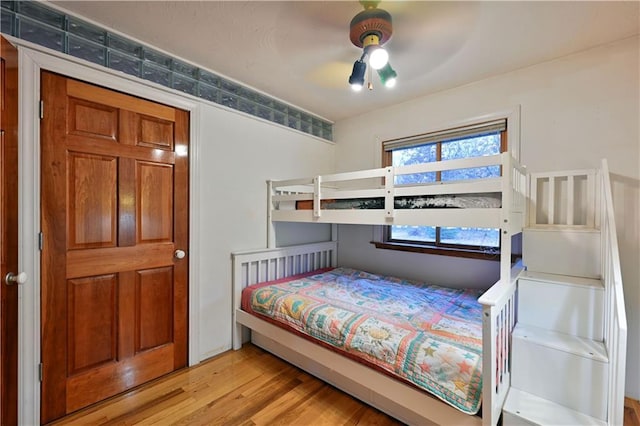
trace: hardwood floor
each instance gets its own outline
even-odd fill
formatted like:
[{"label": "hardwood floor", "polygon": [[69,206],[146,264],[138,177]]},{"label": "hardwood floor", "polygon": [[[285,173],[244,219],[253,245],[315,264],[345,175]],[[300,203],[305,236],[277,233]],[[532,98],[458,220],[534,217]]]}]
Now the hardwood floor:
[{"label": "hardwood floor", "polygon": [[176,425],[289,425],[401,425],[398,421],[375,409],[368,406],[293,366],[252,345],[246,345],[239,351],[229,351],[198,366],[180,371],[163,378],[64,418],[53,424],[60,425],[135,425],[139,424]]},{"label": "hardwood floor", "polygon": [[629,398],[625,398],[624,419],[624,426],[640,426],[640,401],[634,400]]},{"label": "hardwood floor", "polygon": [[[52,424],[59,425],[292,425],[401,425],[398,421],[366,405],[291,365],[252,345],[246,345],[239,351],[230,351],[192,368],[182,370],[66,417]],[[640,402],[626,398],[624,426],[640,426]]]}]

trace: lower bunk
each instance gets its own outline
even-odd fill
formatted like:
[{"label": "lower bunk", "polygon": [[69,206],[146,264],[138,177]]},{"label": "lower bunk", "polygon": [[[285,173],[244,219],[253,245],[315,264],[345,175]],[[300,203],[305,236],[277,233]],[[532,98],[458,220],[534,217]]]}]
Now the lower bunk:
[{"label": "lower bunk", "polygon": [[[288,331],[262,315],[252,314],[241,308],[242,289],[253,284],[276,280],[328,267],[334,267],[336,262],[336,242],[329,242],[233,254],[234,274],[234,349],[240,348],[243,341],[249,340],[247,329],[251,330],[252,342],[359,399],[408,424],[497,424],[509,384],[509,339],[515,318],[514,298],[516,273],[511,274],[513,278],[506,283],[500,281],[480,298],[482,313],[476,308],[477,320],[476,341],[481,327],[482,344],[471,345],[468,356],[475,355],[474,374],[467,374],[475,377],[475,394],[482,390],[482,418],[461,411],[476,412],[479,398],[470,407],[460,406],[456,408],[430,395],[426,391],[406,382],[406,377],[393,378],[366,360],[365,364],[357,362],[353,356],[346,356],[329,349],[326,342],[316,343],[308,340],[308,336],[296,330]],[[438,386],[430,388],[442,399]],[[459,298],[454,304],[469,305],[464,300]],[[469,335],[469,325],[460,325],[467,328],[461,333]],[[395,327],[386,327],[387,331]]]},{"label": "lower bunk", "polygon": [[238,321],[251,329],[251,342],[358,399],[388,414],[406,424],[413,425],[437,424],[444,425],[480,425],[482,420],[480,417],[466,414],[421,391],[350,359],[311,342],[243,311],[238,312]]}]

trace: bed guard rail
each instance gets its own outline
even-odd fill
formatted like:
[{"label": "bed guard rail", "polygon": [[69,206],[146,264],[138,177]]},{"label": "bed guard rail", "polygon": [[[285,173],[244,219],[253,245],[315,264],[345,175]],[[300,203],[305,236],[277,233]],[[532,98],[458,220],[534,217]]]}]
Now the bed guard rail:
[{"label": "bed guard rail", "polygon": [[[395,215],[394,196],[409,196],[451,194],[495,192],[503,192],[503,207],[523,213],[525,209],[526,189],[526,169],[517,162],[509,152],[496,155],[450,160],[404,166],[381,168],[278,181],[272,180],[268,181],[269,209],[277,209],[281,203],[301,201],[313,201],[313,216],[319,219],[322,215],[321,201],[327,199],[366,198],[377,197],[384,198],[384,215],[391,221]],[[395,184],[395,176],[458,170],[488,166],[502,166],[503,177],[449,181],[442,181],[418,184]],[[357,181],[361,184],[357,186],[352,184]],[[384,177],[384,185],[379,184]]]},{"label": "bed guard rail", "polygon": [[627,339],[627,323],[623,292],[623,287],[613,206],[613,201],[609,171],[607,161],[603,158],[601,172],[601,183],[603,196],[601,201],[602,221],[601,225],[602,265],[602,281],[605,288],[605,312],[604,341],[609,357],[608,369],[609,367],[608,399],[607,404],[609,425],[623,425],[624,411],[625,377]]},{"label": "bed guard rail", "polygon": [[598,175],[599,171],[595,169],[587,169],[556,172],[530,173],[529,216],[529,226],[546,228],[553,227],[564,227],[596,229],[600,224],[600,188]]}]

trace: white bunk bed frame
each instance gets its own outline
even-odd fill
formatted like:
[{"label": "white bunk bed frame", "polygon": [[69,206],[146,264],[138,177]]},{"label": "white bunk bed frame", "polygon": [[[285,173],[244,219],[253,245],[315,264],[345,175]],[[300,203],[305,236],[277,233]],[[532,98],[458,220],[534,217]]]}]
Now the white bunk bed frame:
[{"label": "white bunk bed frame", "polygon": [[[251,330],[251,341],[344,391],[408,424],[497,424],[510,385],[510,349],[511,333],[515,323],[515,299],[517,277],[523,268],[511,265],[511,236],[521,232],[524,224],[527,181],[526,171],[508,152],[499,155],[398,167],[392,167],[290,180],[268,182],[268,249],[233,253],[233,348],[238,350],[249,337],[247,328]],[[500,279],[478,299],[483,306],[483,365],[482,418],[465,414],[418,389],[355,362],[249,314],[241,310],[241,291],[248,285],[278,279],[321,268],[337,266],[337,241],[275,248],[272,225],[274,221],[395,225],[463,226],[501,229]],[[394,209],[394,196],[485,193],[500,192],[502,199],[501,208],[452,209],[448,208],[404,210]],[[496,178],[422,185],[394,185],[394,175],[442,171],[493,165],[501,166],[502,176]],[[376,210],[330,210],[321,208],[321,199],[385,197],[385,208]],[[286,210],[277,208],[281,202],[313,200],[313,210]],[[337,185],[348,181],[363,180],[370,185],[379,183],[384,178],[384,187],[348,188],[326,187],[326,183]]]}]

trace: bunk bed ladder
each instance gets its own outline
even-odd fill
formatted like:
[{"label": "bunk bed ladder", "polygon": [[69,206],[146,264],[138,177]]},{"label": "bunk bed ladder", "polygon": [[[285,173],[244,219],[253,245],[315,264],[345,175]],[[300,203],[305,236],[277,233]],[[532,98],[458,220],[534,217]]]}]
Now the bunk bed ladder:
[{"label": "bunk bed ladder", "polygon": [[511,387],[503,409],[503,424],[537,424],[541,425],[564,424],[619,425],[623,423],[623,411],[627,329],[608,163],[603,159],[601,170],[581,170],[565,172],[539,173],[530,175],[529,227],[523,231],[523,261],[527,268],[517,281],[518,319],[512,334],[511,371]]}]

